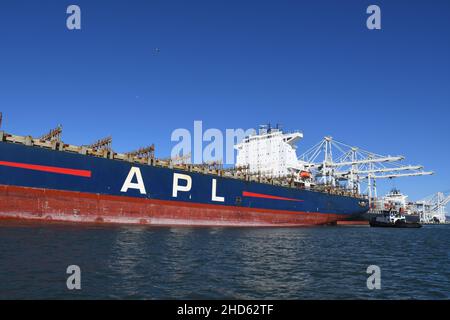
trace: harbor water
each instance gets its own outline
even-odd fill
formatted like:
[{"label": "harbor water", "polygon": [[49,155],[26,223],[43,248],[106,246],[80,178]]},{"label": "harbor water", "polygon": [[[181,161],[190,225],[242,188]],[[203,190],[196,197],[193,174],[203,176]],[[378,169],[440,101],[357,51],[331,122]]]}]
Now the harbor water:
[{"label": "harbor water", "polygon": [[[136,226],[110,226],[2,221],[0,225],[0,299],[450,299],[450,225],[427,225],[420,229],[391,229],[350,226],[293,228],[167,228]],[[68,290],[66,283],[69,276],[66,272],[69,265],[78,265],[81,271],[81,290]],[[367,267],[377,265],[381,271],[381,288],[370,290],[367,285]]]}]

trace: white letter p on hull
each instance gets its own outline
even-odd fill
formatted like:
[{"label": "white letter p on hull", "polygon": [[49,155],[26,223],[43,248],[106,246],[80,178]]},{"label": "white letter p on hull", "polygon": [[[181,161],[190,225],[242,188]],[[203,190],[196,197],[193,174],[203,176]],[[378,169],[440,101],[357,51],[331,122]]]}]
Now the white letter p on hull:
[{"label": "white letter p on hull", "polygon": [[[176,173],[174,173],[173,180],[173,188],[172,197],[175,197],[176,199],[178,191],[180,191],[187,192],[191,190],[192,184],[192,178],[188,175]],[[185,186],[182,186],[178,185],[178,180],[180,180],[180,179],[184,180],[187,182]]]}]

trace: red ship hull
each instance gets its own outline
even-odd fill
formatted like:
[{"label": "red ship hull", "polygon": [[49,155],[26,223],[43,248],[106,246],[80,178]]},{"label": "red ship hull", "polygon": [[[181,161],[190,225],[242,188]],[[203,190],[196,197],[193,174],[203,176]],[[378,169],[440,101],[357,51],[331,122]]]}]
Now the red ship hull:
[{"label": "red ship hull", "polygon": [[268,210],[256,208],[223,206],[159,200],[120,196],[105,195],[68,191],[12,186],[0,185],[0,219],[16,219],[97,223],[138,224],[166,226],[182,225],[189,226],[271,226],[300,226],[328,224],[347,217],[346,215],[314,213],[282,210]]}]

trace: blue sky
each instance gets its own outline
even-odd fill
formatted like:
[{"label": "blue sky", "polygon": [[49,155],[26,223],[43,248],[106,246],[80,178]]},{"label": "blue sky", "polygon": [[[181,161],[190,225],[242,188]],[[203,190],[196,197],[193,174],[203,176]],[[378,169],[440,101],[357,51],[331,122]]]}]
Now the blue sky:
[{"label": "blue sky", "polygon": [[[435,176],[397,179],[378,183],[381,193],[395,185],[415,199],[450,188],[448,115],[450,106],[450,2],[445,0],[425,1],[359,1],[355,0],[279,1],[180,1],[176,0],[146,1],[38,1],[2,0],[0,4],[0,109],[4,114],[4,130],[18,134],[40,135],[61,122],[64,127],[64,142],[83,145],[112,133],[116,151],[125,151],[155,142],[158,156],[167,156],[174,144],[170,140],[171,132],[177,128],[193,129],[193,120],[203,120],[205,128],[250,128],[262,123],[282,123],[285,129],[301,129],[306,137],[299,144],[299,154],[326,136],[382,154],[404,154],[410,164],[421,164],[436,172]],[[82,13],[82,31],[69,31],[66,27],[66,7],[71,4],[80,5]],[[366,8],[371,4],[380,5],[382,12],[382,30],[369,31],[366,27]]]}]

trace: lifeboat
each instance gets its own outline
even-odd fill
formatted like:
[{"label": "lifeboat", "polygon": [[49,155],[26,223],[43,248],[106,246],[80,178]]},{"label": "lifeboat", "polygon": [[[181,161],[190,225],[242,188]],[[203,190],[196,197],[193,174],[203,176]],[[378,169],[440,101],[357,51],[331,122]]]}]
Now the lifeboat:
[{"label": "lifeboat", "polygon": [[311,176],[310,172],[306,171],[301,171],[300,174],[300,178],[304,179],[308,179],[312,177]]}]

